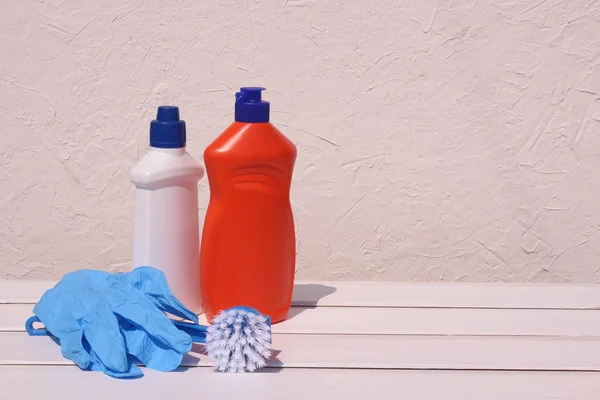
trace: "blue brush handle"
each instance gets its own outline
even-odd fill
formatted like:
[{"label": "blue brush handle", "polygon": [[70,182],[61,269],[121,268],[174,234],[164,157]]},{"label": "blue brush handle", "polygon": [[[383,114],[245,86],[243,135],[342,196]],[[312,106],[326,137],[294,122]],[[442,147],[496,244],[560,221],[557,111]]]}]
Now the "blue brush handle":
[{"label": "blue brush handle", "polygon": [[[178,321],[170,319],[173,324],[179,329],[189,334],[194,342],[201,343],[206,343],[206,337],[207,327],[205,326],[182,321]],[[38,317],[34,315],[27,320],[25,324],[25,328],[27,332],[30,336],[50,336],[50,332],[44,328],[34,328],[33,325],[35,323],[41,322]]]}]

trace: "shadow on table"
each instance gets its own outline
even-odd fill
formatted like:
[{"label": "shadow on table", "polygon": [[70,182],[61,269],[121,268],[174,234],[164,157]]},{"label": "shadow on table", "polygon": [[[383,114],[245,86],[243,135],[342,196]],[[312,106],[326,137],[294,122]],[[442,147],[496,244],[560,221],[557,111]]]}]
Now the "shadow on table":
[{"label": "shadow on table", "polygon": [[[287,319],[291,319],[302,312],[308,309],[313,309],[317,307],[319,300],[335,292],[337,288],[323,284],[307,283],[298,283],[294,285],[293,301],[293,305],[288,314]],[[193,343],[191,352],[185,355],[181,366],[175,371],[183,372],[192,367],[197,367],[200,363],[200,357],[208,357],[205,345],[198,343]],[[272,354],[268,362],[268,366],[253,373],[278,373],[282,371],[283,367],[283,363],[278,357],[282,350],[272,349]]]},{"label": "shadow on table", "polygon": [[267,367],[256,371],[256,372],[261,373],[278,373],[282,371],[283,367],[283,363],[278,357],[282,350],[272,349],[271,352],[271,356],[267,362]]},{"label": "shadow on table", "polygon": [[308,284],[299,283],[294,285],[293,305],[288,314],[287,320],[291,319],[308,309],[313,309],[317,307],[320,300],[334,293],[337,289],[334,287],[321,284],[307,283]]},{"label": "shadow on table", "polygon": [[[200,358],[191,353],[194,353],[203,357],[208,357],[205,345],[198,343],[193,343],[191,352],[184,355],[184,357],[181,366],[175,371],[180,372],[184,372],[190,368],[197,367],[200,363]],[[283,367],[283,363],[278,357],[282,350],[272,349],[271,352],[271,356],[267,362],[268,366],[253,372],[256,373],[277,373],[281,371]]]}]

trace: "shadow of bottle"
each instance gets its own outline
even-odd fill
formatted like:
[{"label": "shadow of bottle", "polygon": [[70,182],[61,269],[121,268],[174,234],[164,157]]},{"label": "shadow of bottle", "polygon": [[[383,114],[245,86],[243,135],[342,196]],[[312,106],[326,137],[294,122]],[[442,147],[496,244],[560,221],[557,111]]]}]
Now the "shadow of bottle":
[{"label": "shadow of bottle", "polygon": [[294,291],[293,295],[292,306],[287,316],[286,320],[293,318],[308,309],[314,309],[319,305],[319,301],[337,291],[335,287],[322,284],[310,283],[298,283],[294,285]]}]

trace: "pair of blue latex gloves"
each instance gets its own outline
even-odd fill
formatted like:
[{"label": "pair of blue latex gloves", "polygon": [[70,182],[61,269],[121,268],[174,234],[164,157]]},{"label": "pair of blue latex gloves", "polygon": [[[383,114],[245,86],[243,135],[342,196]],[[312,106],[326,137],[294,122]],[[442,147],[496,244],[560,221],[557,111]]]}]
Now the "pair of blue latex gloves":
[{"label": "pair of blue latex gloves", "polygon": [[65,275],[57,285],[45,293],[34,308],[34,314],[45,325],[45,329],[59,341],[63,355],[85,370],[101,371],[110,376],[121,378],[134,378],[144,375],[136,363],[141,363],[150,368],[162,371],[171,371],[179,366],[184,355],[192,349],[192,339],[190,335],[178,329],[165,313],[171,314],[198,323],[198,317],[173,295],[162,272],[152,267],[139,267],[130,272],[111,274],[103,271],[83,269]]}]

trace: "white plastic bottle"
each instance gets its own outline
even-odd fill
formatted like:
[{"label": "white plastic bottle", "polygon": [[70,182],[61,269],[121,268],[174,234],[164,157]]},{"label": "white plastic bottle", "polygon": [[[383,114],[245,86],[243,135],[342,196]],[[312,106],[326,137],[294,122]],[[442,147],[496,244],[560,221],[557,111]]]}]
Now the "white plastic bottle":
[{"label": "white plastic bottle", "polygon": [[178,107],[161,105],[158,109],[156,120],[151,121],[150,134],[150,150],[130,172],[130,177],[136,188],[134,236],[133,267],[149,266],[162,270],[165,274],[171,291],[185,306],[198,314],[202,311],[200,294],[199,261],[198,181],[204,176],[204,168],[186,150],[186,130],[185,121],[180,120]]}]

